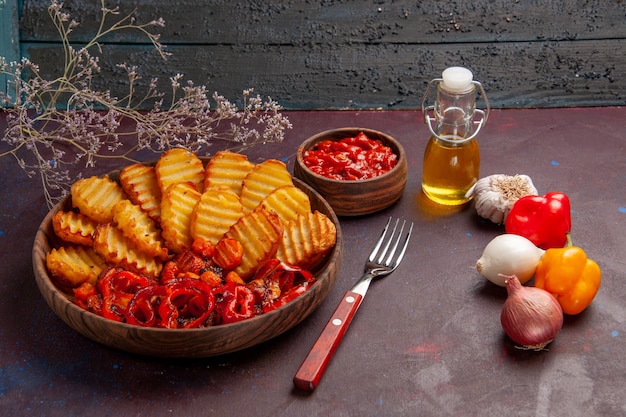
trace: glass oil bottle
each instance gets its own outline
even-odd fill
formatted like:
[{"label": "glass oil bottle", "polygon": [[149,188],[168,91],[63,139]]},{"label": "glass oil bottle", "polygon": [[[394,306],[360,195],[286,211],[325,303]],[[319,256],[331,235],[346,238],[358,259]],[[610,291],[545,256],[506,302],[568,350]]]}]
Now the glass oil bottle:
[{"label": "glass oil bottle", "polygon": [[[442,72],[442,78],[433,79],[428,86],[422,102],[422,111],[431,136],[424,153],[422,188],[426,196],[434,202],[444,205],[461,205],[469,201],[471,197],[466,195],[469,190],[479,179],[480,161],[480,152],[476,137],[486,121],[489,113],[489,104],[481,84],[473,79],[472,71],[462,67],[451,67]],[[436,99],[434,105],[426,106],[433,85],[437,85]],[[476,108],[476,98],[478,90],[486,104],[486,111]]]}]

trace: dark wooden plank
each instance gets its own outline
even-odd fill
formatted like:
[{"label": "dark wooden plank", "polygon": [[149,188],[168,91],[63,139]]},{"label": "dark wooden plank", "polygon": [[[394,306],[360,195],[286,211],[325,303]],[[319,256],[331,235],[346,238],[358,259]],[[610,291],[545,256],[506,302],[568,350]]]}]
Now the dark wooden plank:
[{"label": "dark wooden plank", "polygon": [[[168,91],[168,78],[178,73],[233,100],[240,96],[243,89],[252,87],[263,96],[269,95],[288,109],[343,109],[376,108],[393,109],[418,108],[427,83],[449,65],[463,65],[473,69],[476,79],[482,82],[493,107],[544,107],[618,105],[626,105],[626,54],[616,52],[625,50],[626,40],[605,40],[601,41],[519,42],[510,43],[414,45],[410,44],[338,45],[331,48],[326,45],[295,46],[291,45],[190,46],[169,48],[173,54],[166,62],[146,46],[107,46],[101,61],[104,70],[94,81],[95,86],[112,89],[117,96],[125,95],[125,84],[114,64],[126,62],[141,66],[145,81],[155,76],[160,79],[161,90]],[[60,70],[61,55],[59,49],[51,45],[27,44],[24,48],[30,58],[40,64],[42,72],[50,74]]]},{"label": "dark wooden plank", "polygon": [[[103,88],[111,88],[117,96],[125,93],[116,63],[127,62],[139,65],[146,80],[157,76],[161,81],[161,89],[168,91],[167,80],[178,72],[229,97],[238,97],[244,88],[254,87],[259,94],[271,96],[290,109],[333,108],[417,108],[426,85],[448,65],[469,66],[483,84],[494,107],[538,107],[620,105],[625,103],[626,1],[579,0],[560,2],[541,0],[480,0],[469,2],[386,0],[369,1],[343,0],[328,1],[282,0],[267,2],[211,0],[137,0],[132,2],[108,1],[110,8],[119,5],[122,16],[136,8],[137,22],[147,22],[162,16],[166,21],[166,28],[156,28],[173,56],[165,62],[149,51],[147,40],[136,32],[123,31],[107,39],[114,45],[102,58],[103,71],[95,83]],[[22,54],[31,57],[49,73],[59,69],[60,55],[55,50],[56,35],[47,15],[48,0],[24,0],[20,23]],[[82,24],[71,36],[77,42],[88,40],[99,24],[100,2],[94,1],[65,0],[65,8]]]},{"label": "dark wooden plank", "polygon": [[[162,17],[166,22],[166,27],[159,30],[164,43],[198,44],[283,44],[304,45],[311,42],[335,45],[361,43],[408,43],[413,44],[530,41],[537,40],[551,40],[620,39],[626,38],[626,2],[619,1],[581,0],[562,2],[543,0],[482,0],[449,2],[437,0],[414,1],[396,0],[359,1],[355,0],[316,1],[304,0],[247,1],[203,0],[139,0],[124,2],[118,0],[106,2],[111,7],[119,5],[122,16],[137,8],[137,22],[146,22]],[[47,17],[48,0],[24,0],[21,16],[21,37],[25,42],[56,40],[56,34]],[[88,39],[99,23],[100,1],[64,0],[65,7],[81,24],[72,37],[77,41]],[[127,32],[114,37],[112,41],[140,43],[146,41],[137,33]]]}]

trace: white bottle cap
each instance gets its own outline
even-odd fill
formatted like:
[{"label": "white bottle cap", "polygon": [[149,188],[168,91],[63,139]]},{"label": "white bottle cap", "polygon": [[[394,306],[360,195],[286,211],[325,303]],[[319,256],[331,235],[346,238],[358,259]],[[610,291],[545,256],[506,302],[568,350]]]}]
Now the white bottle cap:
[{"label": "white bottle cap", "polygon": [[462,67],[449,67],[442,72],[443,83],[442,88],[451,93],[464,93],[470,91],[472,88],[473,74],[469,69]]}]

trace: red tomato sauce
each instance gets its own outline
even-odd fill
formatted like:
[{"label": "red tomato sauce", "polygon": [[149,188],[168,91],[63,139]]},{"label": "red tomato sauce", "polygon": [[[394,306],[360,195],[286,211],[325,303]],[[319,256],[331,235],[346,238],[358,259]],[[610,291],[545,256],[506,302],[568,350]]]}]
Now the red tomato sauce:
[{"label": "red tomato sauce", "polygon": [[304,152],[303,159],[305,166],[318,175],[337,180],[362,180],[378,176],[392,169],[397,163],[398,156],[394,154],[392,149],[378,140],[369,139],[362,131],[356,137],[349,137],[336,141],[325,139],[314,145],[311,149]]}]

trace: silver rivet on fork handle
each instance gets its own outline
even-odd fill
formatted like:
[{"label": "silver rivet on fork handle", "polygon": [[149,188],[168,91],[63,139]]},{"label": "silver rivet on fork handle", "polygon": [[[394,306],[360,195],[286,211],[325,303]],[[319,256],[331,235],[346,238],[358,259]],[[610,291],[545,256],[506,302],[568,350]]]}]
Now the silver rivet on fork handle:
[{"label": "silver rivet on fork handle", "polygon": [[307,391],[313,391],[319,383],[324,372],[328,365],[361,303],[368,289],[372,279],[388,275],[398,267],[406,251],[413,228],[413,223],[411,223],[407,233],[403,235],[406,224],[406,219],[400,224],[399,218],[394,224],[390,234],[388,235],[389,229],[392,224],[392,217],[387,222],[381,234],[365,264],[365,271],[363,275],[351,289],[347,291],[293,378],[293,383],[297,388]]}]

